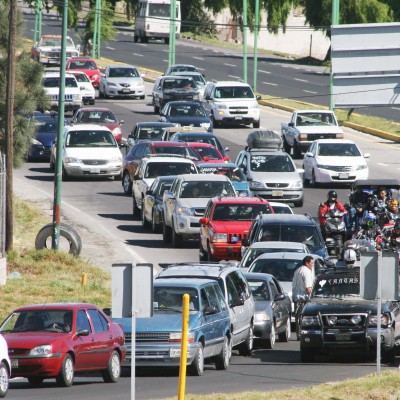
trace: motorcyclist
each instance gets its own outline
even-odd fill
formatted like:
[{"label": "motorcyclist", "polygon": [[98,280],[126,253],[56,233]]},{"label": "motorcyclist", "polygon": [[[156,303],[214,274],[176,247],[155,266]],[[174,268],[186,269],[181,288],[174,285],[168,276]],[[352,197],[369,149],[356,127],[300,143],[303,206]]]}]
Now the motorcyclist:
[{"label": "motorcyclist", "polygon": [[395,221],[399,218],[400,218],[400,214],[398,208],[399,202],[395,199],[389,199],[387,205],[387,209],[386,213],[383,214],[380,219],[380,223],[381,227],[385,225],[386,224],[394,224]]},{"label": "motorcyclist", "polygon": [[393,250],[399,251],[400,249],[400,219],[397,219],[394,224],[394,226],[390,236],[390,240],[389,245],[390,249]]},{"label": "motorcyclist", "polygon": [[325,229],[326,215],[332,210],[337,210],[346,214],[347,212],[344,206],[341,202],[337,200],[338,196],[336,190],[330,190],[327,195],[327,201],[320,204],[318,212],[319,221],[322,234],[325,239],[326,235],[326,231]]}]

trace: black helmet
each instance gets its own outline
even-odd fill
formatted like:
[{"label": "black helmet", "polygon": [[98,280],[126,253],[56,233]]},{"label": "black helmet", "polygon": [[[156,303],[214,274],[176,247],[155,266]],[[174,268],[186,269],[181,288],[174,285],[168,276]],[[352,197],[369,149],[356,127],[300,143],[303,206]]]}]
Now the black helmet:
[{"label": "black helmet", "polygon": [[335,201],[338,197],[337,192],[335,190],[331,190],[329,191],[327,196],[328,200],[331,199],[335,199]]}]

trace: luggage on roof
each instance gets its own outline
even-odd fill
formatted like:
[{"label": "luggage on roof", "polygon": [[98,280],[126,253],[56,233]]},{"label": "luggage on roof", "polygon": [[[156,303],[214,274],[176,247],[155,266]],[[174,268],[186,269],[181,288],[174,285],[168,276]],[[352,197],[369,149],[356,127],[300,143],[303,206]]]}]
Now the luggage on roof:
[{"label": "luggage on roof", "polygon": [[251,132],[248,136],[246,141],[249,148],[261,148],[278,149],[282,149],[282,139],[280,134],[274,131],[270,130],[256,130],[258,131]]}]

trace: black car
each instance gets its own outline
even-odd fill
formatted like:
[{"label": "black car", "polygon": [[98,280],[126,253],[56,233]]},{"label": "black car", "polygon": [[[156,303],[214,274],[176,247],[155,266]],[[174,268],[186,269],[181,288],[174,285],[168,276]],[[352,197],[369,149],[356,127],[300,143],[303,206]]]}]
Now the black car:
[{"label": "black car", "polygon": [[[350,268],[333,269],[318,276],[315,280],[310,300],[306,303],[300,316],[300,346],[301,358],[303,362],[313,362],[318,354],[327,353],[356,353],[368,356],[374,356],[376,352],[377,324],[377,300],[365,300],[360,297],[360,273],[358,267]],[[381,323],[381,341],[382,345],[381,354],[382,362],[392,364],[395,360],[396,350],[400,342],[400,301],[382,300]]]},{"label": "black car", "polygon": [[163,107],[170,101],[199,101],[199,90],[196,84],[192,78],[183,76],[162,76],[155,81],[152,94],[153,99],[152,102],[154,109],[154,111],[157,115]]}]

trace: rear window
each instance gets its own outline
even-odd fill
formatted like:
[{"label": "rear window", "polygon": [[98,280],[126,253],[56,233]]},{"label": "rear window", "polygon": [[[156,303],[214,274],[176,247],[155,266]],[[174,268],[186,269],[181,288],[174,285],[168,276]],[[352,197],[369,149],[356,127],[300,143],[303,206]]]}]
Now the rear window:
[{"label": "rear window", "polygon": [[292,281],[295,270],[302,265],[302,260],[296,259],[280,259],[256,259],[253,263],[249,269],[249,272],[260,273],[265,273],[274,275],[278,280],[283,281]]},{"label": "rear window", "polygon": [[159,176],[166,176],[186,174],[193,174],[197,173],[196,168],[193,164],[189,163],[184,163],[162,162],[153,162],[148,164],[146,170],[145,174],[145,178],[155,178]]},{"label": "rear window", "polygon": [[179,198],[211,198],[217,196],[231,196],[235,197],[235,192],[230,182],[219,181],[215,182],[211,181],[192,181],[188,182],[183,182],[181,186],[180,194]]},{"label": "rear window", "polygon": [[230,221],[234,220],[239,221],[250,221],[254,219],[254,218],[261,213],[266,214],[272,213],[268,204],[217,204],[214,209],[212,217],[213,220],[224,221]]},{"label": "rear window", "polygon": [[274,155],[252,155],[250,165],[251,170],[257,172],[291,172],[295,171],[294,166],[288,155],[284,154],[280,155]]}]

